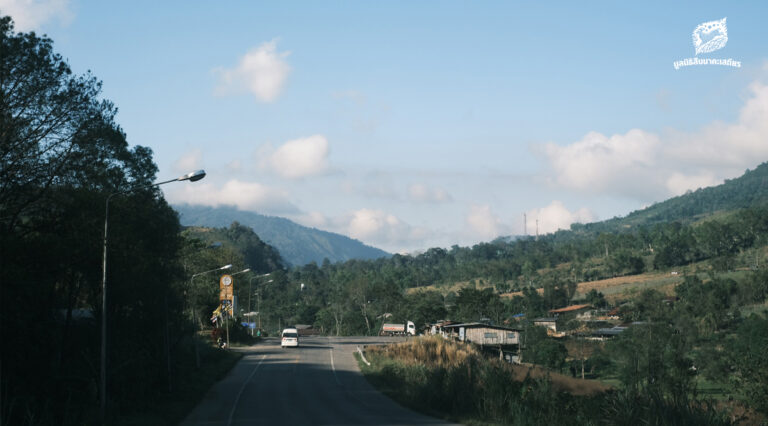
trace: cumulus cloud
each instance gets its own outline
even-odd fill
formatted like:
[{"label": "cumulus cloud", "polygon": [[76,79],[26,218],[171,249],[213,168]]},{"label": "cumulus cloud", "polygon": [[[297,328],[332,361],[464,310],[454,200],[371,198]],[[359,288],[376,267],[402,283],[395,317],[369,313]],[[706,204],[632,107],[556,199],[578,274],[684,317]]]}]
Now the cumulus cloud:
[{"label": "cumulus cloud", "polygon": [[424,184],[418,183],[409,186],[408,191],[409,199],[414,202],[435,203],[440,203],[452,201],[452,197],[445,190],[438,188],[431,188]]},{"label": "cumulus cloud", "polygon": [[187,173],[191,171],[201,169],[202,159],[202,151],[199,149],[193,149],[178,159],[172,166],[173,171],[176,173]]},{"label": "cumulus cloud", "polygon": [[285,143],[275,150],[270,147],[260,149],[260,154],[266,158],[269,167],[276,173],[284,178],[295,179],[320,174],[326,171],[328,167],[329,144],[326,138],[321,135],[314,135],[309,137],[292,140]]},{"label": "cumulus cloud", "polygon": [[24,32],[36,30],[39,30],[41,26],[52,20],[56,20],[63,25],[68,25],[72,20],[74,15],[70,9],[70,4],[69,0],[0,0],[0,10],[4,15],[8,15],[12,17],[14,21],[16,31]]},{"label": "cumulus cloud", "polygon": [[499,236],[508,234],[509,228],[503,224],[497,215],[492,212],[489,205],[474,205],[470,207],[470,211],[466,217],[466,223],[471,234],[477,239],[488,240],[493,239]]},{"label": "cumulus cloud", "polygon": [[596,132],[590,132],[582,140],[567,146],[559,146],[551,143],[544,146],[545,153],[555,174],[554,179],[555,183],[566,188],[598,193],[616,193],[629,192],[643,197],[648,182],[644,180],[638,182],[637,175],[647,176],[653,172],[660,145],[659,139],[656,135],[634,128],[625,134],[608,137]]},{"label": "cumulus cloud", "polygon": [[384,237],[403,226],[402,222],[395,216],[379,210],[368,209],[364,208],[353,212],[348,227],[349,235],[355,238],[363,240],[375,238],[380,239]]},{"label": "cumulus cloud", "polygon": [[342,234],[361,241],[367,244],[395,253],[405,253],[415,247],[423,247],[426,239],[431,235],[428,231],[422,228],[412,226],[393,214],[379,209],[363,208],[332,217],[328,217],[318,212],[305,213],[292,216],[292,218],[303,225],[314,227]]},{"label": "cumulus cloud", "polygon": [[532,236],[536,231],[535,224],[538,219],[538,230],[539,234],[544,234],[554,232],[560,229],[569,229],[571,224],[576,223],[588,223],[596,220],[596,216],[586,208],[582,208],[572,212],[565,207],[562,202],[555,200],[545,207],[531,210],[526,213],[529,221],[528,228],[525,233]]},{"label": "cumulus cloud", "polygon": [[277,214],[284,214],[299,213],[298,208],[290,202],[286,192],[255,182],[244,182],[236,179],[232,179],[219,186],[213,183],[198,182],[186,185],[177,185],[174,189],[169,188],[166,198],[172,203],[186,203],[194,205],[202,205],[214,207],[224,205],[233,205],[242,210],[255,211],[262,213]]},{"label": "cumulus cloud", "polygon": [[768,157],[768,86],[757,82],[749,86],[749,97],[743,106],[735,123],[714,122],[694,132],[682,132],[671,130],[660,135],[635,128],[624,134],[607,136],[597,132],[590,132],[577,142],[564,146],[548,143],[542,149],[553,173],[551,182],[558,186],[588,192],[627,196],[646,201],[682,194],[686,191],[716,184],[727,178],[734,177]]},{"label": "cumulus cloud", "polygon": [[219,95],[237,94],[245,92],[251,93],[259,100],[265,102],[272,102],[278,97],[284,86],[291,69],[286,60],[290,52],[277,52],[277,40],[272,40],[252,49],[243,56],[236,67],[230,69],[226,68],[218,68],[214,70],[219,79],[219,84],[214,92]]},{"label": "cumulus cloud", "polygon": [[673,172],[666,181],[666,187],[670,195],[680,195],[689,190],[713,186],[719,184],[721,181],[715,178],[712,173],[707,173],[699,175],[685,175],[681,173]]}]

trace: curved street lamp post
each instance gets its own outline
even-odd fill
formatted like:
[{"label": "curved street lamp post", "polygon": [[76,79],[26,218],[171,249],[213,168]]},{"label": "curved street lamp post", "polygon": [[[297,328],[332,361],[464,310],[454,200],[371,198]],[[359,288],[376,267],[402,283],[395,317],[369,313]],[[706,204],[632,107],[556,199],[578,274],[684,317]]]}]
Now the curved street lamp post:
[{"label": "curved street lamp post", "polygon": [[[268,273],[257,276],[251,278],[249,285],[249,315],[251,312],[251,306],[252,284],[254,279],[258,279],[270,276],[272,272]],[[259,330],[261,330],[261,317],[262,317],[260,309],[261,291],[259,291],[258,306],[257,305],[258,317],[259,322],[258,325]],[[275,280],[270,280],[264,283],[265,285],[274,281]],[[251,334],[253,335],[253,331]]]},{"label": "curved street lamp post", "polygon": [[205,170],[199,170],[184,175],[180,177],[161,182],[130,188],[126,190],[115,192],[109,195],[106,200],[104,228],[103,249],[102,280],[102,313],[101,336],[101,360],[100,383],[101,387],[100,404],[100,416],[103,425],[106,421],[106,403],[107,399],[106,376],[106,366],[107,310],[107,289],[106,285],[107,263],[107,255],[109,203],[114,196],[126,194],[141,189],[154,187],[173,182],[190,180],[188,181],[193,182],[203,179],[206,175]]},{"label": "curved street lamp post", "polygon": [[[272,272],[260,275],[253,277],[250,278],[249,283],[248,303],[249,325],[249,329],[250,327],[250,320],[252,317],[251,305],[252,285],[254,279],[258,279],[269,276],[272,274],[270,273]],[[251,335],[253,338],[253,328],[251,328]],[[260,318],[260,311],[259,313],[259,320]]]}]

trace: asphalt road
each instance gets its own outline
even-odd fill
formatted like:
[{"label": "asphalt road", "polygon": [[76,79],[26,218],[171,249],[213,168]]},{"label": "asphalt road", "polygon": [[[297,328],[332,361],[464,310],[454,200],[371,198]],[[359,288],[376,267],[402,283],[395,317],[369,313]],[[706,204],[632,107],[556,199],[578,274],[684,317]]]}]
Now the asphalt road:
[{"label": "asphalt road", "polygon": [[277,338],[269,338],[257,345],[244,350],[246,354],[227,376],[211,388],[202,401],[183,421],[182,425],[426,425],[443,425],[448,423],[416,413],[399,405],[374,389],[361,374],[353,355],[357,346],[404,339],[384,337],[303,337],[299,348],[281,348]]}]

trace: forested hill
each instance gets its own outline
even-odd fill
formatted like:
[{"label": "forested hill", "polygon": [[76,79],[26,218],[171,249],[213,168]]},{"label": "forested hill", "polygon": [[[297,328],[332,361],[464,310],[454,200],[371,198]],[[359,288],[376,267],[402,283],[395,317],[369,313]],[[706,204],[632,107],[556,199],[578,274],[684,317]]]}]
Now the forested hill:
[{"label": "forested hill", "polygon": [[591,224],[585,225],[586,229],[594,231],[607,232],[636,227],[642,225],[650,225],[677,221],[685,223],[689,223],[718,212],[734,210],[757,206],[768,203],[768,163],[762,163],[753,170],[748,170],[740,177],[726,181],[720,185],[701,189],[657,203],[647,208],[633,212],[622,218],[616,218]]},{"label": "forested hill", "polygon": [[253,229],[260,238],[277,249],[284,260],[291,265],[299,266],[314,262],[321,264],[325,258],[332,262],[344,261],[352,259],[365,260],[391,256],[386,252],[345,236],[299,225],[285,218],[267,216],[256,213],[237,210],[233,207],[214,207],[194,206],[185,204],[172,206],[179,212],[181,224],[185,226],[228,227],[236,221]]}]

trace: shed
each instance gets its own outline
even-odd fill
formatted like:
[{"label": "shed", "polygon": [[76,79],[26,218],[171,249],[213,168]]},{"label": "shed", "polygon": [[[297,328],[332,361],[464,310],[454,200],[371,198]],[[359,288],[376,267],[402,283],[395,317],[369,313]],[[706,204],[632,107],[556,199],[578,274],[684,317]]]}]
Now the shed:
[{"label": "shed", "polygon": [[580,304],[578,305],[573,305],[562,308],[549,310],[549,312],[551,315],[556,317],[560,315],[574,315],[578,318],[582,318],[583,319],[591,317],[591,313],[590,310],[592,306],[588,304]]},{"label": "shed", "polygon": [[601,328],[593,331],[590,337],[587,337],[591,340],[604,340],[612,338],[618,335],[624,331],[628,327],[616,326],[609,328]]},{"label": "shed", "polygon": [[533,324],[537,326],[542,326],[547,328],[553,333],[557,333],[557,324],[558,318],[537,318],[533,320]]},{"label": "shed", "polygon": [[480,323],[461,323],[442,326],[446,337],[456,339],[460,341],[472,343],[485,346],[485,345],[502,346],[519,345],[520,339],[520,329],[491,325]]}]

